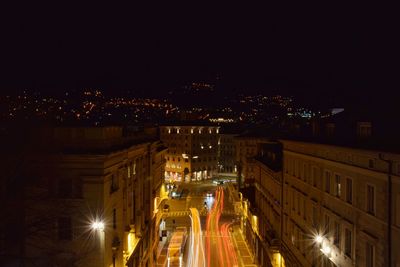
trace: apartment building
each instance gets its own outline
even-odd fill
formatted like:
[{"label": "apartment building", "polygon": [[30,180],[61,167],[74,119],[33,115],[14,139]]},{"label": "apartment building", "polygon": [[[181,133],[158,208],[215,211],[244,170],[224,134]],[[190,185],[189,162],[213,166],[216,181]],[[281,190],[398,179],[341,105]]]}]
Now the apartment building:
[{"label": "apartment building", "polygon": [[212,126],[172,125],[160,126],[160,139],[168,148],[166,156],[165,178],[170,181],[187,182],[208,179],[218,172],[218,161],[217,157],[218,153],[219,131],[219,127]]},{"label": "apartment building", "polygon": [[236,134],[225,133],[221,133],[220,136],[219,152],[218,157],[219,174],[225,176],[234,176],[236,177],[237,170],[236,161],[236,150],[235,139]]},{"label": "apartment building", "polygon": [[400,154],[390,153],[332,145],[288,140],[278,140],[282,146],[283,168],[279,169],[273,159],[279,157],[279,151],[264,145],[259,156],[255,158],[257,165],[257,173],[254,184],[256,195],[251,210],[257,221],[257,228],[249,218],[253,234],[248,236],[248,241],[254,243],[255,254],[259,262],[265,261],[266,254],[270,261],[276,264],[281,261],[287,266],[399,266],[400,258],[396,252],[400,244]]},{"label": "apartment building", "polygon": [[259,153],[259,145],[268,141],[268,139],[263,136],[261,136],[250,134],[243,134],[235,137],[236,156],[236,160],[238,181],[239,189],[245,186],[253,183],[256,176],[256,162],[254,159]]},{"label": "apartment building", "polygon": [[[284,150],[284,198],[286,199],[284,209],[284,241],[304,266],[312,264],[319,265],[318,258],[328,266],[397,266],[400,262],[400,258],[395,252],[399,246],[400,234],[400,172],[394,168],[389,169],[389,163],[397,168],[400,162],[400,155],[396,154],[334,146],[282,140]],[[309,248],[313,248],[311,254]]]},{"label": "apartment building", "polygon": [[166,148],[158,141],[146,133],[127,135],[121,127],[101,127],[97,128],[59,128],[47,133],[48,152],[32,155],[22,175],[31,179],[26,187],[26,193],[23,197],[24,206],[21,215],[24,222],[21,227],[33,233],[26,233],[21,241],[25,266],[106,266],[152,266],[155,257],[153,249],[157,246],[159,218],[157,212],[162,192]]}]

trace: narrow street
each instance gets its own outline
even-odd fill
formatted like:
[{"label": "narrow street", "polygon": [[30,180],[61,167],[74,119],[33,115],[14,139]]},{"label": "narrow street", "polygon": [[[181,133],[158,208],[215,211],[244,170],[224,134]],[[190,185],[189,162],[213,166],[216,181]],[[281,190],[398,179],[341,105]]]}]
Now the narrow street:
[{"label": "narrow street", "polygon": [[[234,207],[229,198],[229,193],[224,186],[218,186],[209,181],[205,181],[201,183],[187,184],[178,185],[180,188],[185,189],[186,193],[181,198],[169,199],[167,202],[169,206],[169,212],[165,212],[165,220],[168,236],[172,235],[176,227],[187,227],[189,235],[187,243],[183,251],[182,260],[182,266],[199,266],[216,267],[223,266],[229,267],[242,266],[249,267],[254,266],[252,255],[245,242],[238,223],[238,217],[234,212]],[[157,267],[168,266],[168,239],[165,239],[159,249],[160,253],[157,262]]]}]

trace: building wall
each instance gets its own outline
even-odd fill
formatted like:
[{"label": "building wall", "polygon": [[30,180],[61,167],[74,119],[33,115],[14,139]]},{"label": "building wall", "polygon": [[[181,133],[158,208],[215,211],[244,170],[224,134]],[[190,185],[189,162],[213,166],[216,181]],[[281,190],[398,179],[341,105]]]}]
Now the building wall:
[{"label": "building wall", "polygon": [[267,140],[263,138],[248,137],[240,136],[235,137],[236,155],[236,164],[237,162],[239,184],[241,188],[246,184],[253,182],[255,178],[256,162],[253,158],[259,154],[259,145]]},{"label": "building wall", "polygon": [[[57,257],[65,258],[64,263],[68,266],[74,266],[68,259],[79,256],[79,260],[72,262],[77,266],[144,266],[151,266],[153,261],[152,250],[158,240],[152,238],[157,232],[156,212],[157,204],[164,177],[165,153],[166,149],[162,147],[161,143],[143,143],[104,154],[64,154],[52,155],[45,159],[37,160],[32,168],[43,181],[42,185],[48,190],[51,197],[44,202],[44,209],[51,210],[55,208],[63,211],[55,216],[55,226],[49,238],[47,242],[57,250],[61,251],[63,255]],[[60,226],[56,224],[59,216],[70,218],[72,223],[71,227],[72,236],[63,241],[59,239]],[[41,252],[30,243],[36,239],[32,235],[32,239],[27,241],[25,250],[27,254],[33,256]],[[104,231],[95,230],[91,227],[95,221],[104,222]],[[35,191],[34,186],[29,189]]]},{"label": "building wall", "polygon": [[[315,235],[321,235],[324,239],[322,247],[329,246],[331,250],[331,261],[340,266],[368,266],[366,261],[368,257],[367,246],[373,249],[373,266],[387,266],[388,237],[387,233],[388,199],[388,184],[387,163],[379,159],[379,153],[375,152],[332,146],[282,140],[284,147],[284,234],[283,239],[292,253],[299,259],[303,266],[318,265],[324,260],[330,262],[320,250],[320,245],[315,242]],[[398,206],[393,205],[392,211],[393,215],[392,224],[393,252],[398,246],[400,235],[399,228],[395,219],[399,212]],[[393,175],[393,196],[397,195],[400,189],[399,175]],[[374,200],[370,202],[373,208],[368,212],[368,186],[374,190]],[[392,266],[396,266],[400,260],[395,252],[392,256]],[[399,155],[385,154],[388,159],[399,162]],[[394,205],[395,196],[392,200]]]},{"label": "building wall", "polygon": [[[254,232],[247,235],[258,261],[265,260],[260,255],[268,255],[272,261],[275,257],[278,250],[283,257],[286,266],[388,266],[388,230],[387,223],[389,211],[388,180],[388,163],[379,158],[381,153],[372,151],[310,143],[305,143],[286,140],[279,140],[283,145],[283,169],[280,171],[270,166],[270,162],[264,161],[260,155],[253,158],[257,164],[254,173],[255,201],[252,205],[252,215],[257,217],[257,229],[248,228]],[[392,239],[392,261],[390,266],[399,266],[400,258],[396,253],[400,238],[400,154],[383,153],[384,158],[393,162],[391,175],[392,183],[392,208],[391,233]],[[278,246],[281,228],[282,222],[283,240],[282,246]],[[317,242],[316,236],[322,236],[322,242]],[[255,234],[260,242],[253,242]],[[248,223],[252,224],[252,219],[249,215]],[[331,248],[328,254],[326,247]],[[367,264],[369,258],[372,265]],[[374,197],[370,198],[372,190]],[[266,152],[261,150],[261,154]]]},{"label": "building wall", "polygon": [[219,156],[218,154],[219,162],[219,171],[221,174],[232,175],[236,175],[237,171],[236,160],[236,148],[234,138],[237,135],[229,134],[220,134],[219,143]]},{"label": "building wall", "polygon": [[217,157],[219,133],[219,127],[193,126],[162,126],[160,129],[160,136],[161,140],[168,148],[166,156],[166,178],[170,180],[181,181],[187,181],[207,179],[217,172]]}]

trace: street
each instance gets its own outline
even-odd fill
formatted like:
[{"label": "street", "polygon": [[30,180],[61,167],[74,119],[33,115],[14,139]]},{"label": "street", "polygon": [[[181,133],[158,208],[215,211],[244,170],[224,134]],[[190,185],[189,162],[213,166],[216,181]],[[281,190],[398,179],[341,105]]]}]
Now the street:
[{"label": "street", "polygon": [[[242,266],[257,266],[252,263],[251,254],[244,242],[234,210],[233,203],[230,202],[228,190],[222,185],[218,185],[214,184],[210,181],[205,181],[201,183],[181,184],[177,186],[187,192],[180,198],[170,199],[165,202],[169,207],[169,211],[164,213],[165,228],[168,233],[168,237],[174,232],[175,227],[187,227],[189,235],[188,240],[182,255],[182,266],[216,267],[223,266],[229,267]],[[168,266],[168,238],[165,237],[159,248],[160,252],[157,261],[157,266]],[[242,257],[248,259],[243,261]]]}]

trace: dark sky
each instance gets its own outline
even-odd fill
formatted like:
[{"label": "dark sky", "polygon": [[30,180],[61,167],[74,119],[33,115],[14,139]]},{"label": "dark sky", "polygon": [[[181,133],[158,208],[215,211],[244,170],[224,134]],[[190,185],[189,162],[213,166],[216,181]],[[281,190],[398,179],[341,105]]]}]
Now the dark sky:
[{"label": "dark sky", "polygon": [[387,90],[397,87],[394,83],[397,71],[393,66],[394,58],[392,50],[396,36],[390,29],[394,19],[389,13],[375,6],[351,5],[341,6],[327,5],[321,6],[302,4],[297,6],[257,5],[187,5],[155,4],[151,6],[111,6],[107,5],[53,6],[16,6],[4,9],[2,19],[1,79],[0,85],[3,90],[18,88],[34,88],[41,89],[97,87],[113,90],[132,88],[142,88],[156,92],[181,85],[184,81],[211,79],[220,74],[222,90],[241,89],[256,91],[280,88],[283,93],[291,93],[305,97],[323,96],[338,97],[348,94],[352,99],[378,86]]}]

